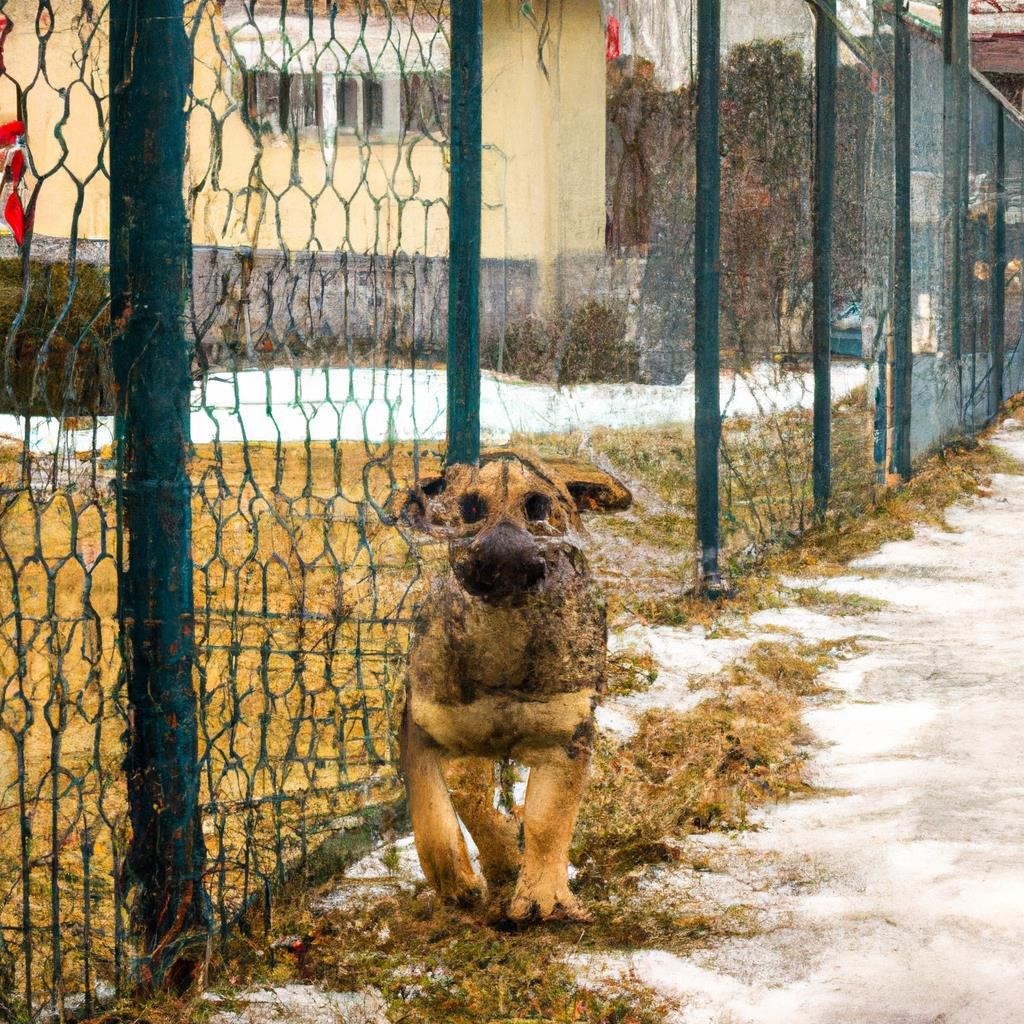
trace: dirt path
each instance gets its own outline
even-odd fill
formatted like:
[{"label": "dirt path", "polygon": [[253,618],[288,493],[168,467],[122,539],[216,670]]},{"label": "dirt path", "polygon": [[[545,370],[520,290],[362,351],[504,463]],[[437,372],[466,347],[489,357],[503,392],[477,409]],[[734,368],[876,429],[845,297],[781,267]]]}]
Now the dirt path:
[{"label": "dirt path", "polygon": [[[860,635],[865,653],[830,674],[839,699],[809,712],[808,723],[826,745],[814,761],[814,781],[831,795],[774,808],[763,816],[764,829],[737,837],[707,836],[713,872],[677,872],[663,882],[684,887],[707,903],[745,910],[754,922],[753,935],[730,940],[685,960],[655,951],[580,965],[590,976],[630,974],[672,1001],[678,1022],[716,1024],[897,1024],[999,1024],[1019,1021],[1024,1000],[1024,584],[1024,476],[998,476],[989,496],[948,513],[953,532],[923,531],[911,542],[891,544],[851,568],[851,575],[824,585],[889,601],[884,610],[856,619],[829,619],[794,609],[757,616],[754,623],[782,625],[815,639],[825,635]],[[995,441],[1024,461],[1024,428],[1010,420]]]}]

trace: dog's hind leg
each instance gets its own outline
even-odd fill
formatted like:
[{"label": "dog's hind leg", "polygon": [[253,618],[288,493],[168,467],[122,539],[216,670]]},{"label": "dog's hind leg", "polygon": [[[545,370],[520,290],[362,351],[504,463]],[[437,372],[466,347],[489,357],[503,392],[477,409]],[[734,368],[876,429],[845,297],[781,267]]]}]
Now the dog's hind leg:
[{"label": "dog's hind leg", "polygon": [[489,886],[497,886],[514,881],[520,869],[519,826],[515,818],[494,807],[495,786],[492,760],[480,757],[464,757],[450,762],[446,767],[446,774],[456,810],[472,836],[478,848],[481,867]]},{"label": "dog's hind leg", "polygon": [[590,918],[568,887],[568,855],[590,760],[589,748],[574,749],[571,753],[561,748],[555,748],[536,758],[531,767],[525,802],[524,827],[525,846],[523,867],[508,913],[510,919],[522,921],[535,915],[543,919],[562,919],[587,922]]},{"label": "dog's hind leg", "polygon": [[407,705],[402,722],[400,751],[402,770],[406,784],[417,853],[426,878],[442,899],[468,905],[478,900],[482,891],[481,881],[473,870],[449,792],[445,783],[440,752],[436,745],[412,719]]}]

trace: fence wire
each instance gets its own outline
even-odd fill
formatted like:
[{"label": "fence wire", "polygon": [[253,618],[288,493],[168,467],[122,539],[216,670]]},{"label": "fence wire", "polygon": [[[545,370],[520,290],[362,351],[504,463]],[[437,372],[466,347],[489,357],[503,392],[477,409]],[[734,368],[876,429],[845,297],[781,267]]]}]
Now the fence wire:
[{"label": "fence wire", "polygon": [[[389,714],[402,672],[410,607],[421,559],[417,545],[395,525],[391,499],[423,467],[435,464],[438,408],[417,400],[418,368],[443,360],[447,223],[448,11],[442,3],[254,4],[209,2],[189,5],[185,23],[193,49],[185,190],[195,246],[187,332],[195,343],[191,459],[196,661],[207,889],[221,935],[246,911],[258,922],[273,887],[326,839],[351,826],[351,812],[398,795]],[[1,284],[5,318],[2,486],[2,793],[0,997],[13,1014],[46,1008],[67,1015],[126,982],[134,954],[124,870],[128,838],[123,739],[130,725],[117,635],[118,567],[127,555],[115,497],[117,429],[111,378],[107,227],[107,12],[85,2],[4,4],[3,114],[19,119],[28,172],[19,188],[32,228],[22,246],[6,237]]]},{"label": "fence wire", "polygon": [[[362,808],[399,796],[391,721],[418,583],[444,559],[395,522],[396,500],[410,480],[440,464],[445,437],[450,11],[445,0],[192,0],[184,18],[193,56],[185,182],[194,251],[186,331],[194,347],[190,466],[201,794],[213,931],[270,926],[272,890]],[[86,1012],[127,982],[137,947],[128,912],[125,735],[131,726],[117,629],[119,570],[129,555],[117,504],[119,430],[109,350],[118,326],[109,316],[108,9],[89,0],[0,0],[0,308],[4,330],[0,436],[0,1012],[15,1017]],[[695,3],[618,0],[523,4],[485,5],[484,164],[481,287],[484,442],[523,439],[545,451],[584,452],[628,476],[638,504],[602,542],[597,559],[609,582],[651,599],[679,592],[694,576],[694,413]],[[734,573],[812,521],[814,18],[803,0],[724,4],[722,62],[721,523],[724,555]],[[1024,128],[979,79],[970,84],[970,163],[962,247],[962,357],[954,359],[943,305],[949,278],[948,154],[942,148],[945,76],[939,27],[916,11],[911,27],[912,455],[986,423],[1003,396],[1020,390],[1024,244]],[[897,399],[893,392],[894,22],[890,7],[840,5],[832,339],[832,511],[861,509],[888,477]]]}]

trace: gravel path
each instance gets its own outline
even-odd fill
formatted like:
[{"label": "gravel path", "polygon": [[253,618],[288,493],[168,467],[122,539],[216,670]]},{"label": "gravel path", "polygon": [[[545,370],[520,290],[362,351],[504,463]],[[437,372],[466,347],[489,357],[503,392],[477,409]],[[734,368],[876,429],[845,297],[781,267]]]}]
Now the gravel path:
[{"label": "gravel path", "polygon": [[[630,973],[672,1001],[679,1024],[1010,1024],[1024,1014],[1024,657],[1024,476],[997,476],[990,495],[949,512],[953,532],[924,530],[911,542],[889,544],[827,587],[886,600],[885,610],[856,619],[827,619],[794,609],[755,618],[755,623],[785,625],[801,636],[860,635],[865,653],[832,672],[830,682],[844,693],[835,703],[810,710],[807,722],[826,745],[814,761],[814,780],[829,796],[791,803],[766,812],[762,830],[736,838],[708,837],[716,872],[676,874],[672,880],[711,905],[751,907],[759,924],[755,936],[733,939],[685,960],[657,951],[581,963],[582,973],[596,977]],[[1010,420],[996,439],[1024,462],[1024,428]]]}]

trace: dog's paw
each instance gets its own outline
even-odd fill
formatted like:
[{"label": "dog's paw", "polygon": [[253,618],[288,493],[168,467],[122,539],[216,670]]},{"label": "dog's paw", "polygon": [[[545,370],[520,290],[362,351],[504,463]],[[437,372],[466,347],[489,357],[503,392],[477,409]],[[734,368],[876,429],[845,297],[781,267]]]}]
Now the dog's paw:
[{"label": "dog's paw", "polygon": [[518,923],[524,923],[531,920],[550,921],[565,921],[581,923],[591,923],[593,919],[591,915],[569,889],[567,884],[555,885],[536,884],[531,885],[520,880],[507,911],[508,919]]},{"label": "dog's paw", "polygon": [[437,885],[438,896],[446,903],[453,904],[463,908],[472,908],[477,906],[484,898],[486,887],[482,879],[475,874],[461,875],[446,878]]}]

